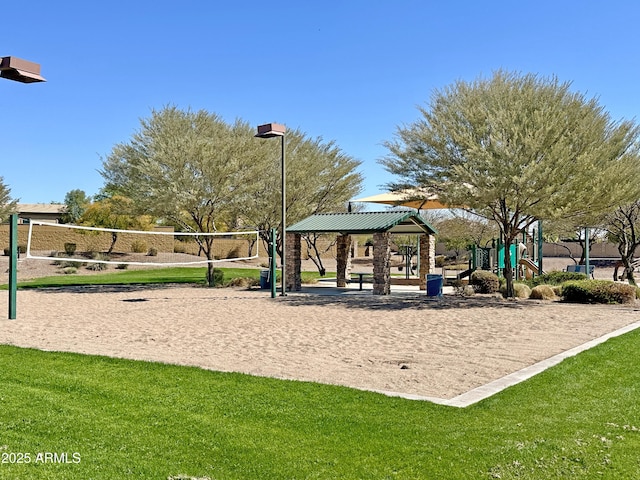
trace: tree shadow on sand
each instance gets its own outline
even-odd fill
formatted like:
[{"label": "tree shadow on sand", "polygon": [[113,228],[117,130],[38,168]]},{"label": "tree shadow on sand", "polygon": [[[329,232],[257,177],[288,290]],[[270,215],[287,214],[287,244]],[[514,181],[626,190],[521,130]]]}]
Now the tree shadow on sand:
[{"label": "tree shadow on sand", "polygon": [[128,285],[118,284],[112,285],[78,285],[70,286],[48,287],[43,287],[35,289],[28,289],[42,293],[80,293],[78,294],[94,293],[98,294],[105,293],[143,292],[153,290],[160,290],[173,288],[185,285],[175,284],[130,284]]},{"label": "tree shadow on sand", "polygon": [[385,296],[363,295],[332,295],[297,294],[280,297],[280,301],[292,306],[340,306],[346,308],[379,311],[426,310],[438,310],[472,308],[483,308],[517,310],[544,307],[547,302],[528,300],[508,300],[500,297],[484,295],[477,295],[470,297],[447,295],[440,297],[427,297],[423,295],[393,295]]}]

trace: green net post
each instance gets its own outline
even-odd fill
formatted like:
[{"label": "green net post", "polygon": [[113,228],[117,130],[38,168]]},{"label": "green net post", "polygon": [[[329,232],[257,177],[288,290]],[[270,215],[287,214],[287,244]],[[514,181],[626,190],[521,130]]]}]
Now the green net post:
[{"label": "green net post", "polygon": [[270,259],[271,257],[270,266],[270,275],[271,298],[276,298],[276,276],[277,272],[276,265],[276,242],[277,238],[276,233],[276,229],[272,227],[271,232]]},{"label": "green net post", "polygon": [[16,319],[17,289],[17,270],[18,248],[18,214],[10,214],[10,229],[9,233],[10,239],[9,245],[10,249],[9,266],[9,293],[8,316],[10,320]]},{"label": "green net post", "polygon": [[543,248],[544,244],[542,220],[538,220],[538,237],[537,241],[538,255],[538,275],[543,275]]}]

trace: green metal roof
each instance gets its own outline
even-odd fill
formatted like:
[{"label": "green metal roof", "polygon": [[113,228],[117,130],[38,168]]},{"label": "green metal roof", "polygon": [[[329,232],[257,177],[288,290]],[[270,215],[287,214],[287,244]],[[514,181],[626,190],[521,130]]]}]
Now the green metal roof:
[{"label": "green metal roof", "polygon": [[285,229],[290,233],[330,233],[353,234],[365,234],[377,232],[386,232],[404,234],[418,234],[425,233],[434,234],[438,232],[421,216],[416,211],[386,211],[384,212],[327,213],[313,215]]}]

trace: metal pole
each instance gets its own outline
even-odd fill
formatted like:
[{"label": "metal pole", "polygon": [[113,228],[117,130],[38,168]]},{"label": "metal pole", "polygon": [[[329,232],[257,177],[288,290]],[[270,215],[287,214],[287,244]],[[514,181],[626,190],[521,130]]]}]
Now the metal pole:
[{"label": "metal pole", "polygon": [[8,319],[12,320],[16,318],[17,290],[17,266],[18,244],[18,237],[17,232],[18,218],[18,214],[10,214],[10,247],[9,270],[9,294],[8,315]]},{"label": "metal pole", "polygon": [[538,251],[538,275],[543,275],[543,235],[542,220],[538,220],[538,246],[537,244]]},{"label": "metal pole", "polygon": [[589,273],[590,267],[590,254],[589,250],[590,244],[590,236],[589,227],[585,227],[585,273],[588,280],[590,277]]},{"label": "metal pole", "polygon": [[285,133],[281,137],[281,188],[282,192],[281,207],[282,231],[281,233],[282,237],[282,249],[281,268],[282,296],[286,296],[286,169],[285,146]]},{"label": "metal pole", "polygon": [[277,254],[276,249],[277,232],[276,228],[272,228],[271,231],[270,260],[271,258],[270,267],[270,278],[271,298],[276,298],[276,279],[277,273],[276,262],[276,258]]}]

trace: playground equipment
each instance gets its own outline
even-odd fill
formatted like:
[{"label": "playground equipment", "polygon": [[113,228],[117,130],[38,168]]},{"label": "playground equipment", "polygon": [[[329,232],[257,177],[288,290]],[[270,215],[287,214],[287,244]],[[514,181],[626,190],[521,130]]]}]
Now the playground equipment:
[{"label": "playground equipment", "polygon": [[[539,265],[535,262],[528,258],[519,258],[518,264],[522,267],[524,271],[518,272],[528,280],[536,275],[540,274]],[[544,274],[544,271],[541,273]]]},{"label": "playground equipment", "polygon": [[[538,227],[529,238],[531,242],[533,252],[533,256],[528,256],[527,239],[527,235],[523,234],[522,240],[516,244],[510,245],[510,261],[515,279],[529,279],[545,272],[541,269],[542,259],[542,246],[541,225],[539,221]],[[462,280],[469,277],[476,270],[485,270],[495,272],[498,276],[502,276],[505,268],[505,245],[499,240],[493,240],[490,246],[483,247],[478,245],[472,245],[470,248],[469,268],[456,274],[455,280]]]}]

